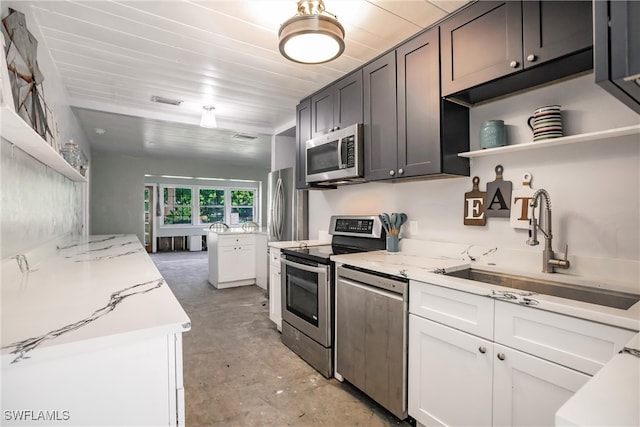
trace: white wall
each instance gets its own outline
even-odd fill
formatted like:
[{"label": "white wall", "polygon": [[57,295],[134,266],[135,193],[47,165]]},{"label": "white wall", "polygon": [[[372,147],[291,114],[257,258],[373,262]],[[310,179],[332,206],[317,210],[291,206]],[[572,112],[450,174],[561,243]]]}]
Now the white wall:
[{"label": "white wall", "polygon": [[[103,152],[94,152],[91,191],[91,229],[93,234],[129,233],[136,234],[142,243],[143,239],[144,215],[144,205],[143,200],[145,183],[157,183],[159,179],[146,178],[144,174],[155,175],[167,175],[212,178],[243,179],[262,181],[262,190],[266,193],[268,168],[252,168],[185,159],[172,159],[147,157],[143,158]],[[266,195],[262,195],[263,224],[266,220]]]},{"label": "white wall", "polygon": [[[527,230],[510,228],[509,218],[488,218],[486,227],[463,226],[464,193],[472,190],[471,177],[480,176],[480,190],[485,190],[487,182],[495,179],[494,167],[498,164],[504,165],[504,179],[513,182],[514,188],[519,188],[524,171],[533,173],[533,189],[546,188],[550,194],[553,214],[554,249],[562,251],[568,242],[570,254],[577,255],[638,260],[640,255],[640,141],[632,140],[626,143],[595,142],[485,157],[473,159],[470,177],[399,183],[373,183],[350,185],[327,191],[309,191],[309,222],[310,238],[316,238],[319,230],[327,230],[329,217],[333,214],[376,214],[382,212],[406,212],[410,220],[418,221],[418,233],[410,236],[408,225],[403,228],[402,236],[427,240],[497,246],[541,252],[540,247],[526,246]],[[564,108],[565,134],[573,134],[639,124],[640,120],[636,114],[593,83],[594,77],[591,74],[472,108],[470,113],[471,149],[479,149],[477,131],[484,120],[503,119],[508,126],[510,143],[528,142],[532,137],[525,120],[536,107],[558,103]]]},{"label": "white wall", "polygon": [[[0,152],[2,170],[0,176],[1,199],[0,204],[1,221],[0,232],[0,258],[14,255],[51,239],[67,233],[79,234],[83,231],[82,216],[82,184],[76,183],[52,170],[3,139]],[[11,7],[25,14],[28,29],[39,42],[37,53],[40,69],[45,79],[43,83],[45,100],[53,112],[59,127],[61,139],[63,143],[72,139],[80,145],[89,158],[90,152],[83,132],[69,106],[67,95],[64,91],[60,76],[51,59],[38,26],[26,5],[17,1],[3,1],[1,9],[2,17],[8,15],[8,8]]]}]

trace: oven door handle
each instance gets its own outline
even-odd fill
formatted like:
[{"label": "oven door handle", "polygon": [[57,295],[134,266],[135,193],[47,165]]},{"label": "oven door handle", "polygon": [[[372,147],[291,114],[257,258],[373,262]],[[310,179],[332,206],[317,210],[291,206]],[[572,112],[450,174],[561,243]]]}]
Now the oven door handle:
[{"label": "oven door handle", "polygon": [[303,264],[292,262],[282,259],[282,264],[297,268],[306,271],[322,274],[327,274],[327,267],[316,267],[310,266]]}]

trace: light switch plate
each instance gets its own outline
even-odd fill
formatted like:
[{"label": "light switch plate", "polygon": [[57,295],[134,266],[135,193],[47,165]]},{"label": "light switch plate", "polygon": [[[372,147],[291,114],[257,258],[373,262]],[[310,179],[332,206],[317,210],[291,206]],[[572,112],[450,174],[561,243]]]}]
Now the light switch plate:
[{"label": "light switch plate", "polygon": [[409,222],[410,228],[410,234],[412,235],[416,235],[418,232],[418,221],[411,221]]}]

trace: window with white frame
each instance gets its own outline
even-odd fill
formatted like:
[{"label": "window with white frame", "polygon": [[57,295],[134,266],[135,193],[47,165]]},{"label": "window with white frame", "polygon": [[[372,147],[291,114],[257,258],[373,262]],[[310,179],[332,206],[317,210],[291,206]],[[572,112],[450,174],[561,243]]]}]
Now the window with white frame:
[{"label": "window with white frame", "polygon": [[231,207],[230,212],[231,224],[235,224],[235,219],[238,219],[237,223],[241,224],[246,222],[255,221],[255,190],[251,189],[231,189],[230,192]]},{"label": "window with white frame", "polygon": [[164,206],[163,213],[163,224],[167,225],[172,224],[192,224],[192,187],[186,187],[165,186],[163,190],[163,202]]},{"label": "window with white frame", "polygon": [[211,187],[207,186],[172,184],[162,184],[163,202],[163,217],[160,225],[170,227],[176,225],[205,225],[220,221],[224,222],[232,227],[241,225],[246,222],[253,221],[260,222],[259,193],[259,187],[249,184],[245,189],[243,184],[236,181],[230,186]]},{"label": "window with white frame", "polygon": [[199,190],[199,206],[198,204],[199,214],[198,219],[200,224],[208,224],[220,221],[224,222],[225,216],[225,189],[201,188]]}]

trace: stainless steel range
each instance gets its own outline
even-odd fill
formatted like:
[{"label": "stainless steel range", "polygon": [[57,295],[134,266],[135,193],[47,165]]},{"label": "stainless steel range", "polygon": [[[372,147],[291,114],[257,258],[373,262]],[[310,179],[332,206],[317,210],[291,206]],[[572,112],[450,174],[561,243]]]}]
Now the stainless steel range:
[{"label": "stainless steel range", "polygon": [[385,235],[377,215],[370,216],[332,216],[329,231],[333,236],[331,245],[282,250],[282,342],[300,356],[324,376],[330,379],[333,375],[334,307],[334,266],[330,259],[331,255],[385,249]]}]

